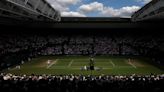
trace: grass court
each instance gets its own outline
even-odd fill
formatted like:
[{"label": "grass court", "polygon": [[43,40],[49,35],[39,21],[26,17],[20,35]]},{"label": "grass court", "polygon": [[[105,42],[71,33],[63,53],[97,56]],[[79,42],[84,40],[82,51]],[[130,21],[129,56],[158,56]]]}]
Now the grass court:
[{"label": "grass court", "polygon": [[[163,74],[164,72],[164,71],[149,63],[147,63],[151,61],[149,59],[138,57],[128,57],[110,56],[98,56],[94,57],[95,66],[95,70],[91,72],[92,71],[83,70],[81,69],[85,66],[89,66],[89,62],[90,58],[89,56],[39,56],[41,57],[33,58],[32,60],[20,65],[20,69],[18,69],[14,67],[4,71],[4,72],[8,73],[17,74],[15,75],[25,74],[29,75],[31,74],[35,74],[39,75],[42,74],[61,75],[75,74],[76,75],[82,74],[83,75],[91,75],[89,74],[98,75],[102,74],[111,75],[129,75],[134,74],[145,75],[153,73],[156,74]],[[50,63],[49,64],[46,62],[50,61]]]}]

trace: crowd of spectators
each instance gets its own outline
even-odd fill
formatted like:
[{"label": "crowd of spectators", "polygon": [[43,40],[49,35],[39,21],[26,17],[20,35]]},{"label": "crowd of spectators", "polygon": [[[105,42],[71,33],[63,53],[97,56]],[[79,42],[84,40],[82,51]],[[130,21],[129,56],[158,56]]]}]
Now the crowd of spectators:
[{"label": "crowd of spectators", "polygon": [[0,65],[2,69],[3,66],[8,67],[14,64],[12,63],[17,63],[17,64],[22,62],[22,60],[25,61],[29,60],[29,58],[31,58],[35,57],[39,55],[88,55],[92,54],[97,55],[129,55],[146,56],[148,55],[152,57],[157,54],[158,54],[159,51],[163,51],[164,43],[163,45],[164,40],[163,36],[141,35],[137,36],[133,34],[134,35],[125,35],[127,34],[121,35],[112,34],[104,35],[65,35],[45,34],[1,34],[0,37],[0,56],[1,60]]},{"label": "crowd of spectators", "polygon": [[[148,50],[149,49],[162,49],[163,45],[162,43],[164,40],[164,38],[153,38],[150,36],[139,36],[133,37],[125,35],[126,36],[115,36],[111,35],[107,36],[82,36],[78,35],[72,36],[68,36],[60,35],[62,36],[56,35],[30,35],[30,36],[25,34],[23,35],[14,35],[10,34],[12,35],[1,35],[0,40],[0,55],[10,52],[14,52],[12,53],[18,52],[24,50],[37,50],[37,52],[45,55],[54,54],[52,55],[69,54],[75,55],[80,54],[102,54],[119,55],[126,55],[133,54],[131,55],[147,54]],[[147,50],[147,51],[143,51],[143,50]]]},{"label": "crowd of spectators", "polygon": [[35,74],[29,75],[21,75],[21,76],[9,74],[1,74],[0,77],[0,89],[9,92],[21,91],[26,92],[46,92],[44,91],[51,92],[163,92],[164,90],[164,86],[163,88],[164,82],[164,75],[152,75],[154,74],[142,76],[133,74],[133,75],[126,76],[122,75],[123,76],[109,75],[102,75],[96,76],[90,75],[86,76],[80,75],[55,75],[57,76],[49,75],[33,75]]},{"label": "crowd of spectators", "polygon": [[[162,36],[142,35],[138,36],[132,35],[90,35],[86,36],[78,35],[43,35],[13,34],[1,34],[0,37],[0,70],[10,67],[13,65],[20,64],[30,60],[35,57],[41,55],[88,55],[92,54],[101,55],[126,55],[149,56],[154,57],[153,60],[156,61],[155,55],[158,55],[159,52],[163,52],[164,42],[164,37]],[[121,91],[130,92],[137,92],[142,91],[147,92],[160,92],[164,91],[163,84],[164,86],[164,75],[152,75],[154,74],[144,76],[136,75],[123,76],[109,75],[92,76],[90,75],[86,76],[80,75],[55,75],[57,76],[49,75],[19,75],[5,74],[1,73],[0,76],[0,89],[11,92],[18,91],[30,92],[31,91],[39,92],[46,91],[53,92],[51,91],[62,92],[123,92]],[[157,60],[160,65],[161,61]]]}]

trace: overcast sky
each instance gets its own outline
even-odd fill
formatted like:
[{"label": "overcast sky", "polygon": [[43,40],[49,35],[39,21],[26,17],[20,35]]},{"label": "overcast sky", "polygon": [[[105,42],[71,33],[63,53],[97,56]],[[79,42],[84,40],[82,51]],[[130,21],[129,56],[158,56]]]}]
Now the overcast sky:
[{"label": "overcast sky", "polygon": [[130,17],[132,13],[136,11],[146,4],[147,3],[151,1],[152,0],[47,0],[54,8],[60,11],[62,16],[69,17]]}]

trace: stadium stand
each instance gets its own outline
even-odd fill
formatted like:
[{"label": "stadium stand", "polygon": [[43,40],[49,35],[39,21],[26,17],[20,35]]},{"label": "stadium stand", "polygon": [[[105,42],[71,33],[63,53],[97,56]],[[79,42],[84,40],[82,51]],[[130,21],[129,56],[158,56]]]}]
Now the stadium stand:
[{"label": "stadium stand", "polygon": [[114,17],[61,17],[61,22],[70,22],[68,23],[73,22],[93,22],[91,23],[98,22],[124,22],[125,23],[130,21],[130,18],[126,18]]},{"label": "stadium stand", "polygon": [[131,20],[134,22],[139,21],[150,20],[148,21],[152,20],[155,21],[163,19],[162,20],[164,19],[164,1],[162,0],[152,0],[151,2],[147,4],[139,10],[133,14]]},{"label": "stadium stand", "polygon": [[163,65],[161,60],[160,60],[153,59],[158,57],[158,59],[163,58],[162,54],[160,54],[164,52],[163,46],[164,48],[163,40],[164,42],[163,34],[159,34],[155,35],[151,34],[150,33],[146,35],[144,34],[134,34],[124,33],[124,36],[121,31],[120,33],[100,34],[102,35],[94,34],[89,35],[71,34],[63,34],[65,33],[59,34],[49,34],[51,33],[45,34],[46,33],[40,34],[18,34],[1,34],[0,37],[1,41],[0,42],[0,53],[1,61],[0,65],[2,69],[13,66],[13,65],[20,64],[22,60],[24,61],[28,61],[28,58],[31,58],[42,55],[91,55],[89,54],[99,55],[128,56],[130,55],[135,56],[142,56],[151,57],[157,64],[157,60],[158,62],[159,65]]},{"label": "stadium stand", "polygon": [[[23,62],[28,62],[29,60],[39,56],[56,55],[88,55],[92,54],[99,55],[124,56],[139,56],[148,57],[152,59],[152,63],[160,67],[164,65],[163,52],[164,54],[164,33],[160,31],[157,31],[156,26],[159,24],[150,24],[152,25],[141,23],[141,24],[133,22],[140,21],[155,18],[162,18],[163,14],[163,0],[155,0],[145,6],[137,12],[132,16],[132,23],[130,19],[120,18],[67,18],[65,17],[61,18],[59,12],[51,7],[45,0],[0,0],[0,20],[8,26],[1,25],[1,29],[5,28],[0,33],[0,71],[7,69],[13,66],[19,65]],[[130,92],[164,92],[164,74],[159,75],[155,74],[145,75],[104,75],[94,76],[90,75],[86,76],[82,75],[37,75],[33,74],[29,75],[22,74],[18,75],[0,73],[0,89],[3,91],[15,92],[19,91],[32,92],[32,91],[39,92],[47,91],[54,92],[123,92],[121,91]],[[12,21],[10,20],[37,21],[41,21],[38,23],[30,23],[34,28],[28,28],[28,25],[20,26],[11,26],[7,25]],[[147,32],[147,27],[155,28],[152,33],[148,30]],[[41,24],[39,23],[50,21],[47,25],[46,23]],[[133,32],[136,27],[137,29],[137,33]],[[58,23],[51,23],[62,20],[62,21]],[[60,29],[65,28],[65,33]],[[42,29],[43,26],[46,26],[46,29]],[[100,31],[99,32],[95,32],[95,29]],[[104,29],[108,31],[107,34],[104,30]],[[72,34],[72,30],[76,30]],[[126,32],[126,30],[130,30],[130,32]],[[144,29],[139,29],[140,26]],[[7,28],[10,30],[6,32]],[[37,33],[33,33],[34,30]],[[79,31],[80,29],[84,32]],[[152,8],[157,10],[152,10]],[[160,25],[163,27],[163,24]]]},{"label": "stadium stand", "polygon": [[59,11],[55,10],[46,0],[1,0],[0,3],[0,14],[1,20],[7,21],[5,19],[9,18],[12,19],[20,20],[25,21],[33,20],[38,21],[60,21],[60,15]]},{"label": "stadium stand", "polygon": [[107,75],[93,76],[87,75],[89,76],[77,75],[62,75],[58,76],[46,75],[35,75],[33,74],[29,76],[25,75],[20,76],[9,74],[1,74],[0,77],[0,86],[1,90],[3,90],[11,92],[19,91],[30,92],[34,91],[37,92],[43,92],[47,91],[52,92],[52,91],[59,92],[123,92],[136,92],[140,91],[144,92],[148,91],[149,92],[161,92],[164,90],[163,86],[164,82],[164,75],[155,75],[151,74],[151,75],[140,76],[136,75],[124,76]]}]

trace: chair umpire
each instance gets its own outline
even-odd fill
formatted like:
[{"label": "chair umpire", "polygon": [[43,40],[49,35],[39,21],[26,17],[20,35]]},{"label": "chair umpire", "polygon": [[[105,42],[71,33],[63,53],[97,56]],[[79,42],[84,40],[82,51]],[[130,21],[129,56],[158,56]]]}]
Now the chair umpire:
[{"label": "chair umpire", "polygon": [[94,58],[92,57],[91,56],[89,64],[90,68],[90,70],[94,70]]}]

